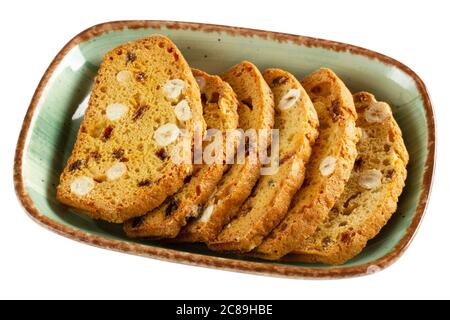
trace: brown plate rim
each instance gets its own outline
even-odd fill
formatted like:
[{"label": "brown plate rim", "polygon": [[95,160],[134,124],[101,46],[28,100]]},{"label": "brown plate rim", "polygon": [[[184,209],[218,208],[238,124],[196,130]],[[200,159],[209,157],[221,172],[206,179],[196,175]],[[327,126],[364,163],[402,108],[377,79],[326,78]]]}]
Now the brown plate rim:
[{"label": "brown plate rim", "polygon": [[[252,273],[299,278],[344,278],[369,274],[386,268],[398,259],[408,247],[419,226],[425,211],[432,183],[435,159],[435,125],[433,108],[426,87],[418,75],[408,67],[396,60],[382,54],[363,48],[343,43],[316,38],[283,33],[220,25],[186,22],[151,20],[135,20],[131,21],[115,21],[99,24],[86,29],[69,41],[55,57],[44,74],[33,96],[29,107],[25,116],[18,140],[14,162],[14,185],[18,198],[28,214],[36,221],[48,229],[68,238],[96,246],[132,254],[188,264]],[[120,30],[126,28],[130,29],[153,28],[159,29],[163,27],[170,29],[188,29],[193,31],[212,32],[221,32],[233,35],[264,38],[280,42],[290,41],[308,47],[319,47],[339,52],[344,51],[374,59],[386,64],[392,65],[400,69],[410,76],[415,82],[425,107],[428,137],[428,152],[423,175],[423,183],[419,201],[414,217],[404,236],[390,253],[372,262],[362,265],[347,267],[332,267],[321,269],[239,260],[198,254],[104,238],[81,231],[59,223],[42,214],[34,205],[25,188],[22,166],[25,145],[32,119],[42,93],[54,71],[67,53],[78,44],[109,31]]]}]

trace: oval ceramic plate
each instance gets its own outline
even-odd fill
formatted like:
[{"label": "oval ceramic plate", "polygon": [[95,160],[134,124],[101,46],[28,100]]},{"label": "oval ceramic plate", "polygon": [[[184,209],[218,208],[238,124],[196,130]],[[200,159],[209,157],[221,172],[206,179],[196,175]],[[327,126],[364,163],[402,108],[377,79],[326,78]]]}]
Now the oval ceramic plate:
[{"label": "oval ceramic plate", "polygon": [[[159,21],[123,21],[102,24],[89,28],[71,40],[55,58],[44,75],[35,93],[25,118],[17,146],[14,173],[15,187],[23,206],[34,219],[49,229],[73,239],[105,248],[172,261],[249,272],[298,277],[318,277],[325,278],[344,277],[367,274],[384,268],[394,262],[406,249],[419,225],[423,215],[431,185],[435,147],[435,131],[432,107],[425,86],[419,77],[409,68],[393,59],[365,49],[341,43],[300,36],[263,31],[221,26],[191,23]],[[160,242],[132,240],[125,236],[120,226],[92,220],[58,203],[55,198],[55,187],[73,145],[80,122],[80,115],[103,55],[118,45],[153,33],[164,34],[171,38],[183,53],[191,66],[214,74],[220,73],[241,60],[250,60],[263,70],[269,67],[278,67],[288,70],[300,79],[307,74],[322,66],[331,68],[339,75],[353,92],[365,90],[375,94],[378,100],[384,100],[392,105],[395,117],[401,127],[410,156],[407,182],[396,213],[388,224],[376,238],[371,241],[361,254],[344,265],[337,267],[314,264],[279,262],[270,262],[211,252],[203,245],[164,244]]]}]

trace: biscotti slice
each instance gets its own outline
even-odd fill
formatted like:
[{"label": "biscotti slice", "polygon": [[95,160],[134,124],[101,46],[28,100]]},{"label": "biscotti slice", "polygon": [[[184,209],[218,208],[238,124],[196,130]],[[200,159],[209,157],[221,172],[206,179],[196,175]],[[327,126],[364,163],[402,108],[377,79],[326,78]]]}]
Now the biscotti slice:
[{"label": "biscotti slice", "polygon": [[[188,219],[197,217],[199,210],[208,199],[222,176],[226,167],[225,160],[226,154],[224,153],[222,159],[215,159],[214,163],[198,165],[198,169],[184,186],[175,194],[167,199],[164,204],[143,216],[129,220],[124,225],[124,230],[129,237],[174,238],[186,223]],[[238,125],[238,117],[237,110],[238,102],[235,94],[229,85],[217,76],[211,76],[204,72],[193,69],[193,74],[196,79],[201,91],[203,107],[203,115],[208,129],[216,129],[222,137],[226,137],[226,130],[236,129]],[[208,141],[203,142],[203,149],[206,153],[213,138]]]},{"label": "biscotti slice", "polygon": [[195,122],[200,127],[199,134],[202,134],[203,120],[199,89],[188,65],[178,49],[168,38],[158,35],[154,35],[119,46],[106,54],[96,77],[90,101],[80,128],[74,148],[60,179],[60,183],[57,188],[57,198],[63,203],[84,211],[94,218],[119,223],[144,213],[158,206],[170,195],[176,192],[182,185],[185,178],[192,173],[192,161],[174,163],[172,156],[179,156],[176,146],[187,141],[188,146],[193,140]]},{"label": "biscotti slice", "polygon": [[355,126],[356,116],[352,95],[339,78],[329,69],[323,68],[308,76],[302,81],[302,85],[305,89],[313,102],[319,118],[319,136],[312,150],[311,159],[306,168],[306,176],[302,187],[294,197],[287,215],[282,221],[264,240],[252,253],[261,258],[272,260],[278,259],[296,248],[304,242],[306,238],[310,236],[323,221],[343,191],[345,184],[349,178],[357,155],[356,146],[359,137],[359,133]]},{"label": "biscotti slice", "polygon": [[[250,193],[260,175],[261,162],[259,158],[253,160],[250,155],[246,155],[243,164],[234,163],[219,183],[215,191],[205,205],[202,215],[190,223],[181,231],[177,241],[186,242],[208,242],[215,239],[224,226],[234,217]],[[239,127],[244,130],[253,129],[257,130],[258,139],[262,139],[258,130],[263,129],[263,134],[270,136],[270,131],[274,123],[274,104],[272,92],[257,68],[249,62],[243,61],[230,69],[221,77],[229,83],[237,95],[240,104],[238,108],[239,120]]]},{"label": "biscotti slice", "polygon": [[275,174],[262,176],[259,180],[251,195],[240,209],[238,216],[227,225],[215,240],[208,245],[211,249],[220,251],[227,250],[242,252],[250,251],[260,244],[265,236],[282,220],[286,213],[293,196],[303,182],[305,171],[305,166],[311,154],[311,148],[317,137],[318,133],[317,128],[319,124],[317,114],[311,101],[306,92],[294,76],[287,72],[279,69],[268,69],[262,74],[273,92],[276,108],[274,128],[279,130],[279,146],[280,168]]},{"label": "biscotti slice", "polygon": [[383,102],[377,102],[373,95],[365,92],[354,94],[355,105],[358,115],[357,126],[361,128],[363,133],[357,146],[358,156],[351,176],[342,195],[328,215],[325,221],[317,228],[316,232],[299,247],[286,257],[291,260],[313,262],[320,262],[330,264],[342,264],[360,253],[370,239],[377,235],[396,210],[398,199],[404,186],[407,173],[406,168],[408,160],[408,154],[402,138],[401,132],[393,116],[389,106]]}]

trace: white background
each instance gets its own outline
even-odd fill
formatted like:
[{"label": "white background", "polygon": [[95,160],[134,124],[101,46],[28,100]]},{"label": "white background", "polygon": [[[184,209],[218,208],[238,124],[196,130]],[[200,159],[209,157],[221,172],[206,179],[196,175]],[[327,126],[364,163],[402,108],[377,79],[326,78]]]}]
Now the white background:
[{"label": "white background", "polygon": [[[0,64],[0,181],[0,298],[157,298],[161,299],[240,298],[254,299],[371,298],[450,298],[449,243],[450,214],[449,209],[450,154],[447,143],[450,127],[449,45],[448,32],[450,28],[447,1],[329,1],[267,1],[177,1],[88,1],[16,1],[1,1],[0,16]],[[368,48],[396,58],[409,66],[419,74],[427,85],[434,103],[438,129],[438,160],[431,200],[421,228],[411,246],[400,260],[388,269],[374,275],[355,279],[326,281],[296,280],[243,274],[163,262],[95,248],[59,236],[40,227],[26,215],[16,199],[12,181],[13,154],[21,124],[31,98],[40,78],[54,56],[70,38],[90,26],[107,20],[146,19],[193,21],[239,26],[306,35],[345,42]]]}]

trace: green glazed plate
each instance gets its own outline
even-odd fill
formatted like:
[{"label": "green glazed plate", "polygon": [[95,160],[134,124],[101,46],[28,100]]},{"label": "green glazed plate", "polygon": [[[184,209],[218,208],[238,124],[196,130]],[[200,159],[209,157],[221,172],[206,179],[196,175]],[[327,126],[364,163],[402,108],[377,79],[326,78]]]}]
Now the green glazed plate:
[{"label": "green glazed plate", "polygon": [[[94,26],[79,34],[68,43],[55,58],[44,75],[35,93],[25,118],[17,146],[14,173],[15,187],[20,200],[28,213],[37,221],[49,229],[70,238],[101,247],[161,259],[239,271],[296,277],[321,278],[333,278],[369,274],[382,269],[394,262],[406,249],[419,225],[425,209],[430,189],[433,171],[435,147],[435,132],[432,106],[424,84],[412,70],[395,60],[372,51],[350,45],[308,37],[231,27],[191,23],[162,21],[119,21]],[[262,70],[269,67],[278,67],[288,70],[300,79],[319,67],[328,67],[334,70],[353,92],[363,90],[371,92],[380,100],[389,102],[393,108],[394,114],[402,130],[410,158],[406,186],[400,200],[397,212],[378,236],[370,242],[361,254],[342,266],[332,266],[286,262],[271,262],[212,252],[202,245],[166,244],[158,241],[130,240],[123,234],[121,226],[92,220],[58,203],[55,198],[55,189],[61,172],[71,151],[80,122],[79,106],[84,104],[103,56],[106,52],[120,44],[153,33],[165,34],[174,41],[192,67],[202,69],[210,73],[221,73],[231,66],[245,59],[253,62]]]}]

